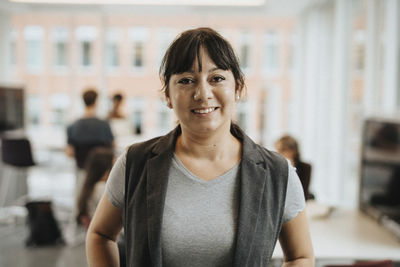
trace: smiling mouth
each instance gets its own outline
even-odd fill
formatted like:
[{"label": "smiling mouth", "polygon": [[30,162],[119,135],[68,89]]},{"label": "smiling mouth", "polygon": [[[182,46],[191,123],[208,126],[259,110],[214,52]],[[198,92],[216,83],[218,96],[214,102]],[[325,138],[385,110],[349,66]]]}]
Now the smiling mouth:
[{"label": "smiling mouth", "polygon": [[192,113],[199,114],[207,114],[212,112],[216,110],[218,108],[216,107],[211,107],[211,108],[195,109],[191,110]]}]

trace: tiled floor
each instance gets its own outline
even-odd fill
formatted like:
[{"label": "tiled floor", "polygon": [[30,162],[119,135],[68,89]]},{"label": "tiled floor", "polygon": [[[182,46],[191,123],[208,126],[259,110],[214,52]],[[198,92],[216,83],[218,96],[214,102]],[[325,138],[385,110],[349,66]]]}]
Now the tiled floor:
[{"label": "tiled floor", "polygon": [[19,226],[6,228],[4,227],[0,227],[0,267],[69,267],[73,266],[76,267],[87,266],[85,256],[85,247],[83,242],[75,246],[64,245],[49,247],[26,248],[24,245],[25,240],[28,234],[27,229],[24,225],[17,225]]},{"label": "tiled floor", "polygon": [[[85,257],[84,234],[84,230],[79,228],[75,229],[73,224],[69,223],[72,217],[72,208],[74,201],[74,188],[75,182],[74,163],[71,159],[66,157],[62,151],[43,151],[35,153],[35,159],[38,165],[30,169],[28,173],[28,186],[30,198],[51,200],[55,216],[60,225],[65,239],[70,242],[68,244],[49,247],[43,247],[29,248],[25,247],[25,241],[28,236],[28,228],[23,214],[25,208],[3,209],[1,214],[0,229],[0,267],[79,267],[87,266]],[[9,220],[5,219],[5,213],[11,213]]]}]

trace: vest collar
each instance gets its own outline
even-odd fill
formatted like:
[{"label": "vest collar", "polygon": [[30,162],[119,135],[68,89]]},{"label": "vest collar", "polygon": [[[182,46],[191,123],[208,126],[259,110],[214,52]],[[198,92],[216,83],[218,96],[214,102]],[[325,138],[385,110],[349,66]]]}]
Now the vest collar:
[{"label": "vest collar", "polygon": [[[264,160],[260,152],[257,148],[257,144],[252,141],[251,138],[246,135],[237,125],[232,123],[230,129],[231,134],[239,139],[242,143],[242,160],[244,157],[248,160],[256,164],[264,162]],[[174,151],[175,146],[177,138],[182,133],[181,128],[179,124],[177,127],[166,135],[160,138],[158,142],[154,147],[152,151],[155,154],[161,154],[165,152],[169,152]]]}]

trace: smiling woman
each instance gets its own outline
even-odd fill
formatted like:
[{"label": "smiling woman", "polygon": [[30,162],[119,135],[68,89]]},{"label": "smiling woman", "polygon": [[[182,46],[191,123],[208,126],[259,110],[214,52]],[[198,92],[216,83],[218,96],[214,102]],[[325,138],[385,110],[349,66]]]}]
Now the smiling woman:
[{"label": "smiling woman", "polygon": [[[207,52],[201,48],[199,58],[193,63],[194,69],[188,72],[172,75],[166,91],[166,98],[168,106],[174,109],[176,115],[180,122],[181,127],[196,134],[207,134],[222,127],[226,128],[221,132],[229,132],[230,122],[231,122],[235,104],[235,82],[234,77],[231,71],[221,69],[215,66],[214,62],[210,58]],[[202,62],[200,66],[196,61]]]},{"label": "smiling woman", "polygon": [[281,156],[254,143],[232,120],[236,102],[243,92],[244,78],[231,45],[215,31],[209,28],[199,28],[183,32],[171,45],[164,56],[160,71],[167,103],[179,119],[179,125],[167,135],[130,146],[117,161],[110,174],[105,193],[96,211],[87,235],[87,255],[90,266],[118,266],[118,255],[115,241],[123,225],[126,241],[126,261],[128,266],[267,266],[278,238],[285,255],[285,266],[313,266],[313,253],[304,209],[305,203],[301,185],[294,168]]}]

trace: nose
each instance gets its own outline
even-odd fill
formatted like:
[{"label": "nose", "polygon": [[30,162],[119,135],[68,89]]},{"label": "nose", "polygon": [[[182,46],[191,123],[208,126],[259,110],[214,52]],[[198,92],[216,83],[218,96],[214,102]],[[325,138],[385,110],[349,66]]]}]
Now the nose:
[{"label": "nose", "polygon": [[204,101],[212,98],[213,96],[213,89],[211,85],[206,82],[200,82],[198,86],[195,90],[193,97],[195,101]]}]

